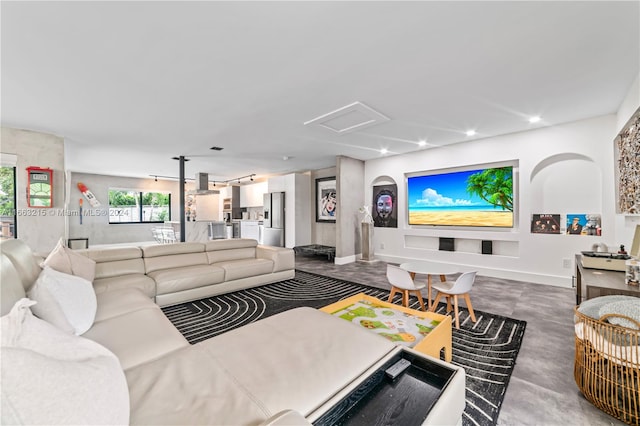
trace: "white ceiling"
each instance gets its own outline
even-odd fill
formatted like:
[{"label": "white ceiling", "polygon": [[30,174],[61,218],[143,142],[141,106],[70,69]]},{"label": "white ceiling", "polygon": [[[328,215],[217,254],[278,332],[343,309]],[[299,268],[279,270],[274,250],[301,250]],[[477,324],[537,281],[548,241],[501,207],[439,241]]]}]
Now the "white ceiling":
[{"label": "white ceiling", "polygon": [[[390,2],[17,2],[1,1],[2,125],[62,135],[67,143],[67,167],[73,171],[132,176],[178,176],[178,163],[170,158],[181,154],[192,160],[186,166],[187,177],[199,172],[209,173],[211,179],[224,180],[256,172],[258,177],[334,166],[336,154],[364,160],[381,157],[381,147],[393,155],[582,119],[616,112],[639,71],[640,33],[639,1],[535,2]],[[390,120],[340,134],[321,126],[303,123],[359,101]],[[533,115],[542,115],[542,121],[532,125],[526,120]],[[469,128],[478,131],[472,138],[464,135]],[[429,143],[424,149],[417,145],[422,138]],[[210,151],[211,146],[224,147],[223,152]]]}]

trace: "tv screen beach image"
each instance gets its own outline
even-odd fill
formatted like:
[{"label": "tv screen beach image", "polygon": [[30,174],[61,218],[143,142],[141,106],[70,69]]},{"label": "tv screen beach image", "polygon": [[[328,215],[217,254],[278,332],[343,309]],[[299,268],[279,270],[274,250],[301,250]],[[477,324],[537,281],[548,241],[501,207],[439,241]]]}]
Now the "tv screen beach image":
[{"label": "tv screen beach image", "polygon": [[408,178],[408,201],[409,225],[439,225],[462,226],[497,227],[513,227],[513,167],[492,168],[446,173],[416,176]]}]

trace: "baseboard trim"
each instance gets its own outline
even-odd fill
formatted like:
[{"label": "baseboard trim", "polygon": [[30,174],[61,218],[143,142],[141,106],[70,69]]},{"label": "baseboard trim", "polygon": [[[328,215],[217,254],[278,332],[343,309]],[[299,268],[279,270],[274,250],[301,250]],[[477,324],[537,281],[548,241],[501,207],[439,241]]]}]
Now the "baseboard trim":
[{"label": "baseboard trim", "polygon": [[[512,270],[496,268],[480,267],[476,265],[469,265],[458,263],[436,261],[433,263],[441,263],[445,265],[459,266],[467,270],[474,270],[478,271],[479,275],[483,275],[491,277],[549,285],[558,287],[569,288],[573,287],[572,277],[538,274],[533,272]],[[376,258],[391,263],[402,263],[420,259],[404,258],[404,257],[376,254]]]},{"label": "baseboard trim", "polygon": [[337,265],[343,265],[351,263],[356,262],[357,258],[355,254],[350,256],[342,257],[335,257],[333,262]]}]

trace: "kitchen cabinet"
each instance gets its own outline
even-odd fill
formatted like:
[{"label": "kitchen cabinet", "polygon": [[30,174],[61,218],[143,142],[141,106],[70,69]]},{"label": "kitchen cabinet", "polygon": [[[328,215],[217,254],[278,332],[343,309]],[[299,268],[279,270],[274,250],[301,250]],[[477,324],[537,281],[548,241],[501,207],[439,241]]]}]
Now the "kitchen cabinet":
[{"label": "kitchen cabinet", "polygon": [[240,237],[243,238],[255,239],[256,241],[260,241],[260,233],[259,228],[260,224],[259,221],[245,220],[240,222]]},{"label": "kitchen cabinet", "polygon": [[267,192],[267,182],[262,182],[253,184],[241,186],[240,189],[240,208],[253,207],[259,207],[263,206],[263,194]]}]

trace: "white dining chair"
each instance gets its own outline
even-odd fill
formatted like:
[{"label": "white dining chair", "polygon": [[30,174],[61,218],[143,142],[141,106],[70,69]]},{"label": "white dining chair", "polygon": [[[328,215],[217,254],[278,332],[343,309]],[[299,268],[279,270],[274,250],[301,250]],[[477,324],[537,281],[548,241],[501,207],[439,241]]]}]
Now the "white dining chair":
[{"label": "white dining chair", "polygon": [[470,317],[475,324],[476,320],[469,294],[474,283],[477,271],[463,273],[457,278],[455,282],[448,282],[450,281],[432,283],[432,289],[436,290],[437,292],[431,309],[435,311],[439,301],[442,296],[445,296],[447,300],[447,313],[451,312],[451,298],[453,297],[455,316],[455,323],[457,330],[459,327],[458,297],[460,294],[464,298]]},{"label": "white dining chair", "polygon": [[391,290],[388,302],[391,303],[396,292],[402,292],[402,305],[409,308],[409,300],[410,292],[415,292],[423,311],[427,311],[426,310],[420,291],[421,289],[425,288],[426,284],[416,284],[408,271],[396,266],[387,264],[387,276],[388,280],[391,285]]}]

